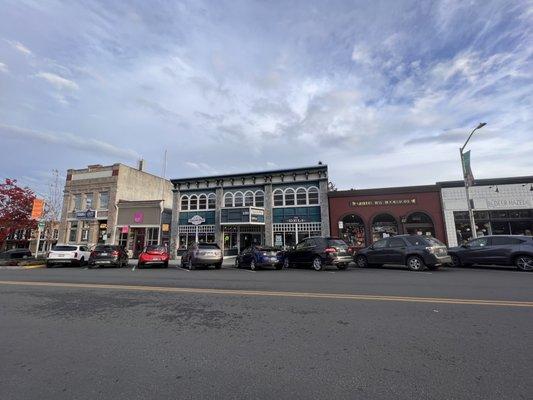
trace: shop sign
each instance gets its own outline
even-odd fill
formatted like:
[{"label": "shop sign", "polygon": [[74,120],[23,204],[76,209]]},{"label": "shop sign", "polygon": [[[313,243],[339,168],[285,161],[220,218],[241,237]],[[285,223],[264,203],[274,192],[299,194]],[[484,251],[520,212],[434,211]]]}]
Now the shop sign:
[{"label": "shop sign", "polygon": [[40,221],[38,224],[38,228],[39,230],[43,230],[45,227],[45,221]]},{"label": "shop sign", "polygon": [[144,220],[144,213],[139,211],[138,211],[134,213],[134,222],[137,223],[142,223]]},{"label": "shop sign", "polygon": [[250,222],[264,222],[264,210],[260,209],[251,208],[250,211]]},{"label": "shop sign", "polygon": [[162,232],[169,232],[170,230],[170,224],[164,223],[162,225]]},{"label": "shop sign", "polygon": [[102,223],[99,225],[99,229],[102,230],[108,229],[107,228],[107,224],[106,223]]},{"label": "shop sign", "polygon": [[531,207],[532,205],[531,199],[527,198],[516,198],[514,199],[486,199],[487,208],[489,209],[516,208]]},{"label": "shop sign", "polygon": [[350,204],[353,207],[378,206],[390,206],[407,205],[411,205],[416,204],[416,198],[412,198],[410,199],[398,199],[376,200],[371,200],[351,201]]},{"label": "shop sign", "polygon": [[187,221],[193,225],[199,225],[205,222],[206,220],[202,217],[200,215],[196,215],[194,216]]},{"label": "shop sign", "polygon": [[121,233],[125,234],[129,233],[129,226],[123,226],[121,230]]},{"label": "shop sign", "polygon": [[341,220],[339,221],[338,222],[338,228],[342,230],[344,226],[343,225],[343,221]]},{"label": "shop sign", "polygon": [[88,220],[95,219],[96,217],[96,212],[97,211],[88,209],[89,210],[84,211],[80,211],[75,214],[77,219],[84,220]]},{"label": "shop sign", "polygon": [[287,218],[282,221],[284,223],[302,223],[309,222],[309,220],[305,218],[299,216],[295,216],[293,217]]}]

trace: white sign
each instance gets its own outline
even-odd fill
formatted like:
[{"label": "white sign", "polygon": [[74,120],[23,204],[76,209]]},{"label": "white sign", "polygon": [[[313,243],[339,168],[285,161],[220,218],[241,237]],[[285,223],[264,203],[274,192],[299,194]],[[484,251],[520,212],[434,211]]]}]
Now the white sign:
[{"label": "white sign", "polygon": [[489,209],[516,208],[531,207],[531,200],[528,198],[516,198],[512,199],[486,199],[487,208]]},{"label": "white sign", "polygon": [[206,220],[202,217],[198,215],[196,215],[194,216],[187,221],[193,225],[199,225],[205,222]]},{"label": "white sign", "polygon": [[343,221],[341,220],[339,221],[338,222],[338,228],[342,230],[343,228]]}]

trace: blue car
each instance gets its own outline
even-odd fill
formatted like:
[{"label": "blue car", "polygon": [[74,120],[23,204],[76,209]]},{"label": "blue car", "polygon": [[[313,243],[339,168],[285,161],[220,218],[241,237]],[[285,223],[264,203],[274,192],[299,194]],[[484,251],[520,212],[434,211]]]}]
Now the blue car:
[{"label": "blue car", "polygon": [[282,252],[275,247],[255,246],[248,247],[236,257],[235,263],[235,267],[238,268],[248,267],[252,270],[254,270],[265,267],[274,267],[278,270],[281,270],[283,266],[283,261]]}]

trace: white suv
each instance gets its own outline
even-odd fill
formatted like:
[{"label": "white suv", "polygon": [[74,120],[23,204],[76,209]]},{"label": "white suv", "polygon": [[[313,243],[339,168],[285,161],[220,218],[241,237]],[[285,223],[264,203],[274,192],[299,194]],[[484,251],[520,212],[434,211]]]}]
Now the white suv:
[{"label": "white suv", "polygon": [[55,265],[61,264],[62,265],[67,264],[72,265],[81,266],[87,263],[89,259],[91,253],[85,245],[56,244],[51,250],[48,254],[46,262],[46,266],[49,268]]}]

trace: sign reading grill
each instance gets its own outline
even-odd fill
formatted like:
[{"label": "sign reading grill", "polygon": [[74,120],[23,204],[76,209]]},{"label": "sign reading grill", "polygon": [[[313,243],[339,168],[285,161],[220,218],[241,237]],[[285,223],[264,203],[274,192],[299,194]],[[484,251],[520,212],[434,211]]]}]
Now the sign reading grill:
[{"label": "sign reading grill", "polygon": [[192,217],[187,221],[193,225],[199,225],[205,222],[206,220],[202,217],[200,215],[196,215]]},{"label": "sign reading grill", "polygon": [[389,206],[408,205],[412,205],[417,203],[415,197],[410,199],[397,199],[375,200],[371,200],[351,201],[350,206],[354,207],[377,206]]}]

